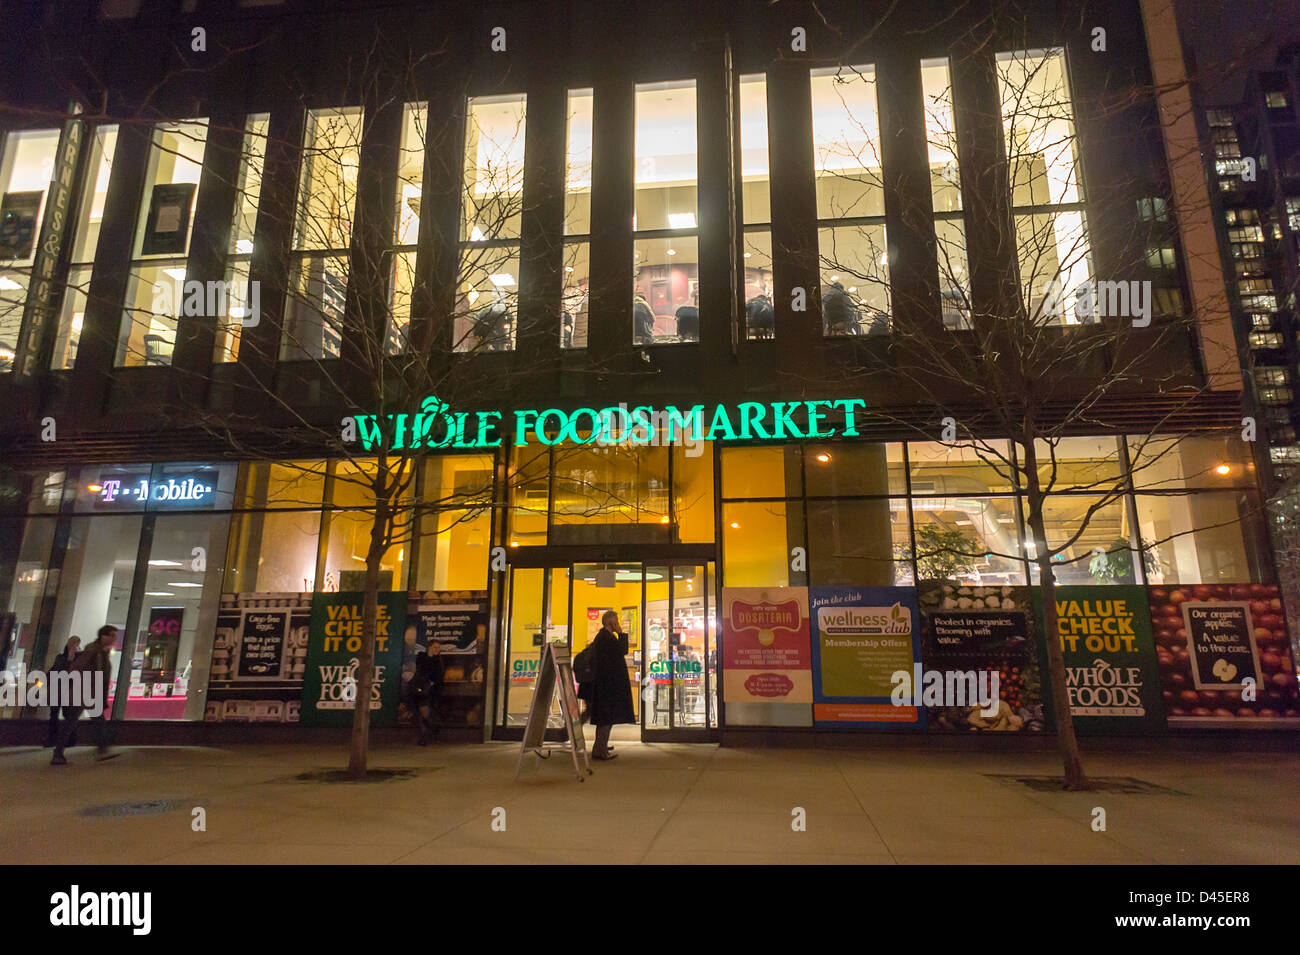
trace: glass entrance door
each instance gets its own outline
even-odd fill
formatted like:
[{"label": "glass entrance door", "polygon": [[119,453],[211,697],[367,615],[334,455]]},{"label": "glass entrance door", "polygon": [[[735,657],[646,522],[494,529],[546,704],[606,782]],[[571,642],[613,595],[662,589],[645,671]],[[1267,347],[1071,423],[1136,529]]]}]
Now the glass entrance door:
[{"label": "glass entrance door", "polygon": [[[585,648],[600,630],[603,613],[614,610],[630,640],[626,662],[641,739],[699,739],[717,727],[716,641],[716,599],[712,587],[713,562],[651,564],[623,561],[512,569],[505,661],[502,727],[522,727],[527,718],[542,640],[567,640],[574,654]],[[616,728],[614,739],[637,739],[635,727]]]}]

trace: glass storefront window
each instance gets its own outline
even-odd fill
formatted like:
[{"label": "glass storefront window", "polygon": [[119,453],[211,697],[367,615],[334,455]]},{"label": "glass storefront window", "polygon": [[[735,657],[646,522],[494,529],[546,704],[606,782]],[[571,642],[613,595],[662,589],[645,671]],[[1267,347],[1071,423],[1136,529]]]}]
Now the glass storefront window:
[{"label": "glass storefront window", "polygon": [[[7,660],[2,661],[11,672],[17,672],[18,667],[42,668],[63,648],[61,643],[57,649],[46,647],[37,660],[36,631],[43,598],[58,578],[48,570],[56,532],[56,519],[33,517],[24,522],[21,517],[0,519],[0,581],[11,582],[7,610],[14,618],[9,622],[15,631],[15,643],[8,648]],[[0,632],[0,644],[9,635]]]},{"label": "glass storefront window", "polygon": [[940,290],[942,320],[945,328],[966,330],[972,328],[969,267],[964,222],[961,218],[936,219],[936,253]]},{"label": "glass storefront window", "polygon": [[554,475],[552,506],[552,543],[569,544],[640,540],[669,540],[670,520],[667,447],[633,447],[614,445],[607,447],[557,447],[553,463]]},{"label": "glass storefront window", "polygon": [[1140,537],[1155,555],[1148,559],[1147,576],[1149,584],[1191,584],[1254,581],[1268,581],[1267,536],[1258,499],[1254,493],[1229,491],[1179,495],[1135,495]]},{"label": "glass storefront window", "polygon": [[295,250],[344,251],[350,248],[360,158],[363,111],[360,107],[312,110],[308,111],[293,246]]},{"label": "glass storefront window", "polygon": [[911,492],[915,495],[984,493],[1008,493],[1014,490],[1012,472],[1010,466],[1010,448],[1006,442],[996,441],[976,446],[969,444],[947,444],[936,442],[913,442],[908,445],[909,464],[911,475]]},{"label": "glass storefront window", "polygon": [[1014,51],[996,54],[996,66],[1005,138],[1011,170],[1012,198],[1015,206],[1073,203],[1080,199],[1077,150],[1072,102],[1066,70],[1064,49]]},{"label": "glass storefront window", "polygon": [[1207,437],[1191,436],[1130,436],[1128,440],[1133,486],[1136,491],[1170,491],[1199,488],[1218,489],[1233,487],[1253,488],[1255,484],[1255,467],[1246,444],[1235,431],[1228,435]]},{"label": "glass storefront window", "polygon": [[1088,281],[1091,273],[1090,246],[1083,210],[1051,213],[1038,213],[1015,216],[1015,228],[1022,294],[1027,314],[1039,323],[1060,324],[1077,324],[1086,319],[1076,313],[1075,290]]},{"label": "glass storefront window", "polygon": [[770,180],[766,74],[742,75],[739,79],[740,136],[743,225],[764,224],[771,222],[770,205]]},{"label": "glass storefront window", "polygon": [[747,229],[744,233],[744,243],[741,266],[743,277],[743,298],[745,305],[746,338],[751,339],[770,339],[775,337],[775,316],[773,296],[774,278],[771,239],[771,231],[765,229]]},{"label": "glass storefront window", "polygon": [[516,243],[466,243],[462,245],[453,332],[455,350],[468,352],[507,351],[515,348],[519,296],[520,246]]},{"label": "glass storefront window", "polygon": [[1091,490],[1108,493],[1123,476],[1123,465],[1117,439],[1113,436],[1093,437],[1070,437],[1055,439],[1051,442],[1040,439],[1035,441],[1035,454],[1037,458],[1040,487],[1045,491]]},{"label": "glass storefront window", "polygon": [[58,594],[51,630],[51,641],[62,646],[71,635],[80,636],[83,648],[94,640],[98,629],[108,623],[119,628],[119,638],[111,653],[111,672],[115,681],[120,676],[119,663],[126,626],[143,519],[143,514],[71,518],[69,525],[69,536],[58,588]]},{"label": "glass storefront window", "polygon": [[419,557],[416,590],[477,590],[487,588],[491,529],[491,506],[493,459],[490,455],[433,457],[425,462],[423,491],[420,500],[423,509],[420,519]]},{"label": "glass storefront window", "polygon": [[910,532],[906,499],[880,499],[866,500],[807,501],[809,577],[811,585],[893,586],[911,583],[913,576],[910,555]]},{"label": "glass storefront window", "polygon": [[807,582],[807,573],[791,571],[792,548],[806,546],[800,502],[766,501],[745,503],[728,503],[723,505],[723,574],[727,587],[803,585]]},{"label": "glass storefront window", "polygon": [[906,476],[904,470],[902,443],[877,444],[844,442],[835,444],[807,445],[804,451],[807,491],[810,497],[837,496],[906,494]]},{"label": "glass storefront window", "polygon": [[227,573],[223,590],[227,593],[294,593],[309,592],[315,589],[321,513],[318,509],[307,511],[282,510],[236,514],[232,520]]},{"label": "glass storefront window", "polygon": [[512,466],[508,480],[510,502],[508,546],[539,546],[547,543],[547,529],[550,494],[550,450],[544,446],[531,445],[513,450]]},{"label": "glass storefront window", "polygon": [[972,493],[955,492],[952,497],[914,498],[912,504],[915,539],[915,556],[918,580],[944,579],[979,584],[1024,584],[1024,569],[1019,557],[1023,550],[1018,539],[1014,497],[983,497]]},{"label": "glass storefront window", "polygon": [[[318,590],[329,591],[362,590],[364,583],[365,564],[374,522],[372,509],[375,496],[370,486],[377,465],[371,460],[336,462],[333,469],[329,508],[326,512],[327,539],[325,544],[324,581]],[[408,482],[397,503],[400,511],[394,533],[397,540],[386,549],[380,560],[380,590],[405,590],[410,543],[409,537],[413,516],[409,509],[413,494],[413,482],[408,475]]]},{"label": "glass storefront window", "polygon": [[427,137],[428,107],[425,103],[411,104],[404,105],[402,130],[398,158],[394,251],[389,276],[390,290],[386,349],[389,354],[399,354],[407,348],[416,270],[416,247],[419,235],[425,148]]},{"label": "glass storefront window", "polygon": [[186,514],[158,516],[154,526],[137,635],[132,643],[129,695],[125,713],[126,719],[203,719],[204,693],[224,575],[224,559],[230,521],[229,515]]},{"label": "glass storefront window", "polygon": [[[1057,584],[1131,584],[1138,581],[1136,566],[1138,556],[1132,549],[1131,528],[1124,499],[1106,501],[1091,495],[1057,495],[1047,497],[1044,504],[1044,523],[1048,547],[1054,549],[1065,546],[1065,550],[1053,559],[1053,573]],[[1028,525],[1024,528],[1025,554],[1032,562],[1036,557],[1037,551]],[[1039,584],[1040,575],[1035,564],[1030,563],[1031,583]]]},{"label": "glass storefront window", "polygon": [[941,213],[960,211],[962,207],[955,121],[948,58],[921,60],[920,66],[922,82],[928,159],[934,212]]},{"label": "glass storefront window", "polygon": [[729,499],[798,497],[803,493],[801,468],[802,462],[802,448],[796,445],[724,448],[721,453],[722,479],[722,496]]},{"label": "glass storefront window", "polygon": [[712,443],[700,442],[693,446],[672,445],[674,510],[676,523],[674,541],[682,543],[713,543],[715,536],[714,458]]}]

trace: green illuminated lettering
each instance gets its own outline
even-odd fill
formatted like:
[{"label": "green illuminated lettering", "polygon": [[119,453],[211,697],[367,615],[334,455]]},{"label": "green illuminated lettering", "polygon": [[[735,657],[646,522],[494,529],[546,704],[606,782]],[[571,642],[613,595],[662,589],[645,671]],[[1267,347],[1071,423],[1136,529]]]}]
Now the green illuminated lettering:
[{"label": "green illuminated lettering", "polygon": [[[561,409],[547,409],[540,412],[533,432],[540,443],[551,445],[561,442],[568,427],[568,417]],[[551,416],[555,416],[558,420],[554,439],[548,434],[549,430],[546,425],[547,420]]]},{"label": "green illuminated lettering", "polygon": [[703,405],[694,405],[685,416],[672,404],[664,408],[663,415],[666,422],[667,438],[666,443],[671,444],[677,442],[677,434],[679,425],[686,432],[686,436],[691,440],[698,440],[702,438],[701,431],[701,419],[704,409]]},{"label": "green illuminated lettering", "polygon": [[818,411],[819,407],[823,406],[829,410],[833,407],[832,402],[828,401],[815,400],[805,402],[808,416],[808,437],[813,438],[831,437],[835,435],[834,427],[824,432],[820,430],[820,425],[824,412]]},{"label": "green illuminated lettering", "polygon": [[770,437],[761,422],[767,411],[767,407],[761,403],[753,402],[743,402],[738,404],[737,409],[741,417],[741,430],[740,435],[742,439],[749,439],[755,437],[766,440]]},{"label": "green illuminated lettering", "polygon": [[865,408],[866,401],[862,399],[841,399],[831,402],[832,407],[843,407],[845,416],[845,422],[842,435],[848,437],[858,437],[855,421],[855,408]]},{"label": "green illuminated lettering", "polygon": [[[805,436],[790,417],[791,412],[802,403],[798,402],[774,402],[771,406],[773,413],[773,437],[780,439],[788,437],[801,438]],[[789,435],[785,434],[788,427]]]},{"label": "green illuminated lettering", "polygon": [[353,417],[357,424],[358,433],[364,450],[370,450],[380,443],[381,439],[377,415],[355,415]]},{"label": "green illuminated lettering", "polygon": [[502,412],[477,412],[478,430],[476,443],[478,447],[496,447],[501,445],[502,440],[499,434],[495,440],[489,441],[488,436],[488,430],[494,426],[494,420],[499,422],[502,417]]},{"label": "green illuminated lettering", "polygon": [[[531,410],[515,411],[516,429],[515,446],[520,447],[528,445],[527,434],[532,425],[538,417],[538,412]],[[530,423],[530,416],[532,420]]]},{"label": "green illuminated lettering", "polygon": [[[729,418],[725,405],[720,404],[716,406],[709,432],[709,440],[735,440],[736,435]],[[721,434],[719,430],[725,430],[725,434]]]}]

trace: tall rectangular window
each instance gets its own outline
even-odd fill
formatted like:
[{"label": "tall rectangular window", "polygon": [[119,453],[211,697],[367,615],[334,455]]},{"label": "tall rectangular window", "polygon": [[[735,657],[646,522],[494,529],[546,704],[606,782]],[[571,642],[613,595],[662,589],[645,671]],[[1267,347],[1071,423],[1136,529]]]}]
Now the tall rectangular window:
[{"label": "tall rectangular window", "polygon": [[[234,215],[227,251],[225,277],[228,293],[223,312],[218,316],[213,358],[214,363],[237,361],[242,328],[257,321],[249,288],[251,260],[254,249],[255,229],[264,169],[266,144],[269,128],[269,114],[253,114],[247,118],[241,143],[241,158],[236,185]],[[260,294],[256,300],[260,306]]]},{"label": "tall rectangular window", "polygon": [[389,281],[388,329],[385,347],[390,355],[407,349],[412,310],[412,299],[415,283],[415,269],[419,234],[425,149],[427,141],[428,108],[426,103],[405,104],[398,160],[394,231],[395,252],[392,259]]},{"label": "tall rectangular window", "polygon": [[697,203],[698,163],[695,80],[637,85],[635,93],[635,173],[633,342],[638,345],[699,341],[698,242]]},{"label": "tall rectangular window", "polygon": [[744,236],[741,267],[743,271],[746,335],[750,339],[775,337],[771,235],[771,215],[766,74],[740,76],[738,94],[740,113],[739,133],[741,161],[741,192],[743,231]]},{"label": "tall rectangular window", "polygon": [[588,342],[588,309],[590,294],[590,227],[593,163],[593,91],[589,89],[569,90],[566,144],[565,206],[562,298],[561,307],[561,347],[566,348],[585,348]]},{"label": "tall rectangular window", "polygon": [[524,176],[526,97],[523,93],[470,98],[467,113],[462,194],[461,241],[454,328],[455,350],[471,352],[512,350],[515,346],[518,303],[521,222]]},{"label": "tall rectangular window", "polygon": [[921,71],[928,159],[933,206],[935,217],[936,255],[942,315],[945,328],[971,328],[970,287],[954,113],[949,63],[946,58],[921,61]]},{"label": "tall rectangular window", "polygon": [[98,126],[87,142],[91,152],[87,164],[86,185],[80,199],[73,232],[69,271],[60,310],[59,324],[51,360],[51,369],[71,369],[75,360],[87,305],[95,257],[118,136],[118,126]]},{"label": "tall rectangular window", "polygon": [[192,223],[208,130],[206,118],[182,122],[157,124],[154,129],[132,255],[132,263],[117,346],[116,362],[117,366],[170,365],[172,361],[178,315],[183,298]]},{"label": "tall rectangular window", "polygon": [[47,204],[47,197],[59,140],[59,130],[14,131],[5,137],[0,155],[0,373],[12,371],[35,255]]},{"label": "tall rectangular window", "polygon": [[890,323],[889,265],[884,210],[884,192],[877,101],[877,84],[873,65],[864,65],[812,70],[811,79],[813,140],[817,198],[818,232],[824,335],[839,336],[888,333]]},{"label": "tall rectangular window", "polygon": [[1077,324],[1081,318],[1075,314],[1075,291],[1091,278],[1090,250],[1081,191],[1077,140],[1064,49],[999,52],[996,64],[1011,191],[1023,301],[1033,321],[1048,324]]},{"label": "tall rectangular window", "polygon": [[313,110],[308,112],[294,234],[291,280],[281,343],[280,360],[327,359],[340,356],[350,264],[349,259],[361,147],[363,113],[360,107]]}]

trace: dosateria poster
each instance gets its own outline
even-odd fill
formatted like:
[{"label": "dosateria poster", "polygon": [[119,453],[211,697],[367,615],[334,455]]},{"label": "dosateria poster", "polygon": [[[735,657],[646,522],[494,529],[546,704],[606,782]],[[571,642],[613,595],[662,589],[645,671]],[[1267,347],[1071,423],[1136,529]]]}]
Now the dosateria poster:
[{"label": "dosateria poster", "polygon": [[916,592],[913,588],[836,586],[812,588],[810,592],[814,706],[814,723],[818,726],[852,728],[924,729],[925,714],[916,704],[894,704],[895,674],[903,671],[911,681],[921,660]]},{"label": "dosateria poster", "polygon": [[[362,636],[363,596],[362,592],[334,592],[314,595],[300,718],[304,725],[350,725],[353,720]],[[404,592],[380,592],[378,599],[373,685],[369,705],[372,711],[372,725],[395,725],[397,720],[407,597]]]},{"label": "dosateria poster", "polygon": [[1244,728],[1259,726],[1300,725],[1300,706],[1283,602],[1276,584],[1213,584],[1152,586],[1148,591],[1163,696],[1170,729],[1195,727]]},{"label": "dosateria poster", "polygon": [[[1137,733],[1160,732],[1164,727],[1164,715],[1157,673],[1154,643],[1144,587],[1129,585],[1105,586],[1061,586],[1056,588],[1057,638],[1063,651],[1068,697],[1077,733]],[[1048,683],[1045,690],[1050,712],[1055,705]],[[1041,589],[1035,588],[1035,597],[1041,617]],[[1045,646],[1043,664],[1046,673]]]},{"label": "dosateria poster", "polygon": [[728,703],[781,703],[810,704],[812,700],[811,657],[809,642],[808,590],[801,587],[771,587],[767,588],[724,588],[722,592],[724,636],[722,642],[724,674],[724,700]]}]

